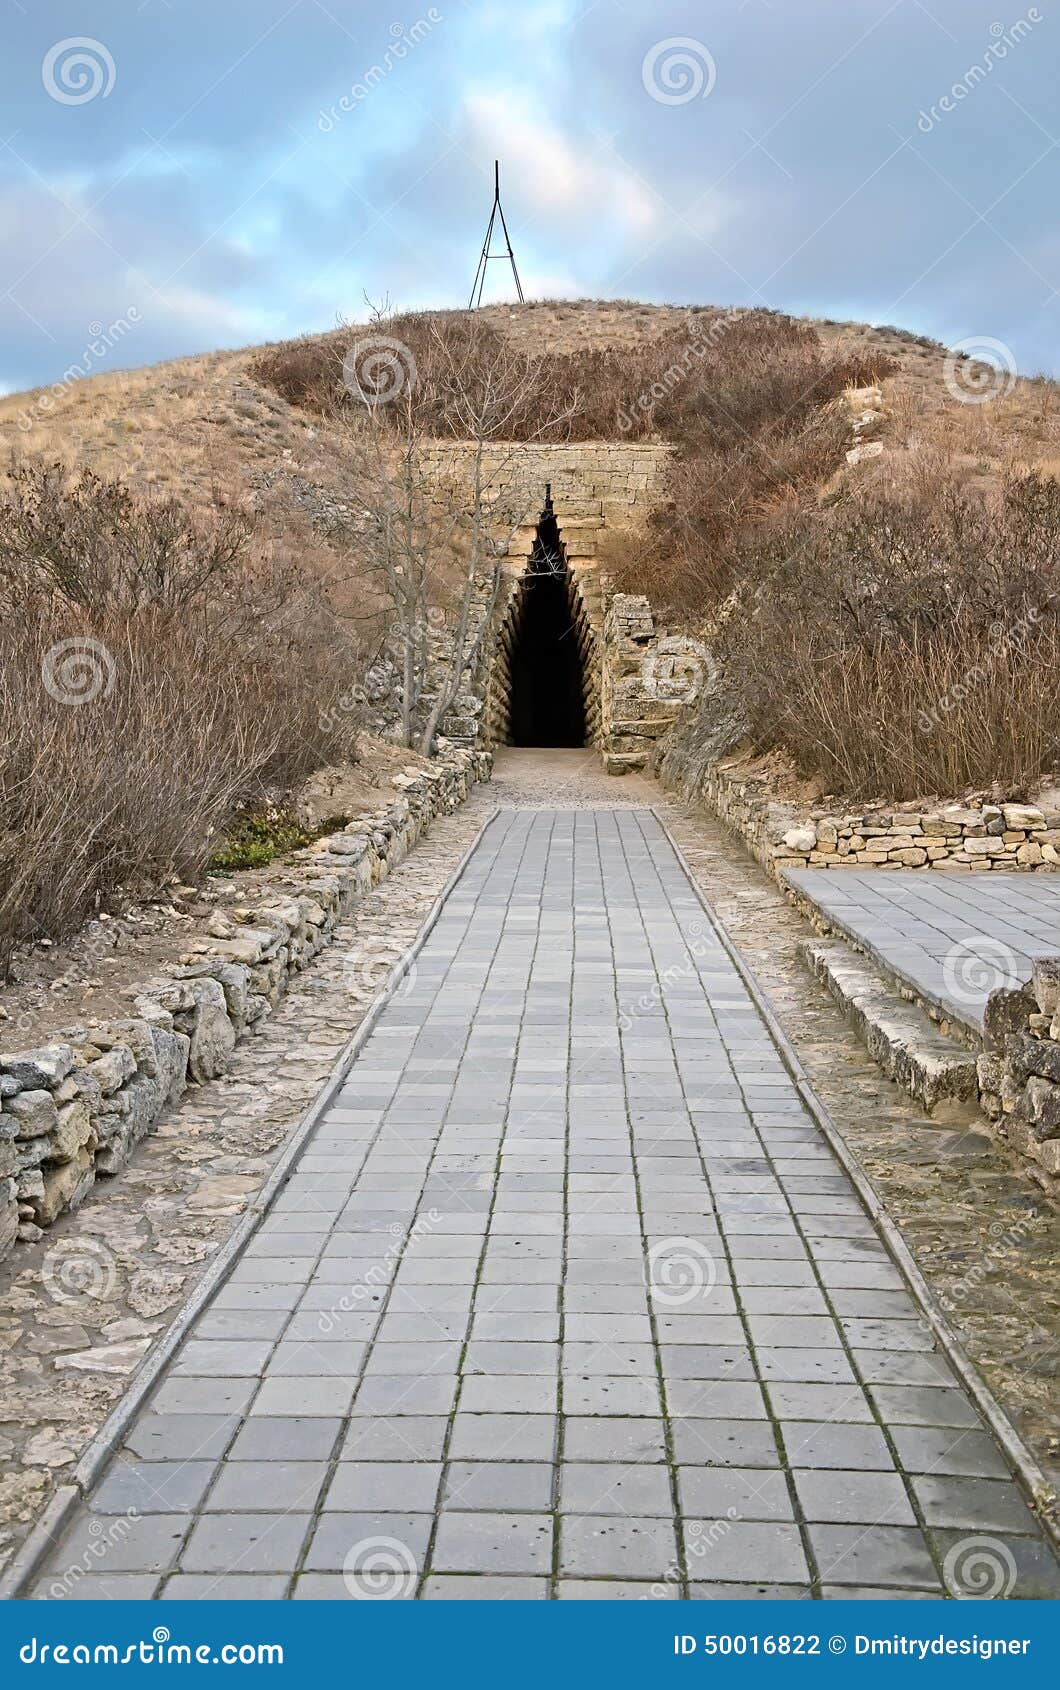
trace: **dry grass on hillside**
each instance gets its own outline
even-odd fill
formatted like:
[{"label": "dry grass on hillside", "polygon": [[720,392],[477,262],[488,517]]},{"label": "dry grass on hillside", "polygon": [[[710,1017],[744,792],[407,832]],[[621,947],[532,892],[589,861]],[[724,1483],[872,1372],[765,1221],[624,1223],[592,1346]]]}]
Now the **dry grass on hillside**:
[{"label": "dry grass on hillside", "polygon": [[[976,655],[989,618],[981,606],[968,624],[951,621],[927,635],[903,596],[881,608],[880,639],[853,659],[833,595],[814,619],[803,615],[820,558],[847,557],[835,535],[867,521],[877,542],[872,568],[888,568],[887,538],[914,511],[938,517],[946,500],[967,501],[965,562],[973,579],[994,567],[986,530],[1005,506],[998,532],[1010,532],[1014,482],[1060,471],[1060,385],[1040,378],[1015,379],[987,404],[965,403],[948,380],[945,348],[896,328],[828,322],[797,323],[776,314],[605,301],[543,301],[463,313],[405,316],[388,326],[412,342],[427,379],[423,397],[431,426],[446,432],[443,391],[432,387],[431,341],[440,333],[473,364],[475,347],[500,334],[530,361],[545,358],[554,381],[578,398],[564,429],[571,438],[669,438],[680,445],[668,501],[646,546],[623,546],[619,584],[647,592],[662,612],[695,624],[736,603],[780,701],[789,672],[824,677],[801,692],[802,730],[753,704],[760,741],[796,746],[802,767],[827,765],[838,780],[908,788],[914,751],[927,789],[946,791],[962,770],[974,785],[1029,778],[1056,750],[1042,723],[1056,716],[1047,695],[1055,676],[1044,632],[1029,642],[1013,635],[1014,599],[996,619],[1003,658],[979,699],[1028,702],[1007,749],[965,710],[962,728],[951,709],[929,735],[891,730],[890,698],[900,696],[910,722],[917,702],[930,712]],[[357,505],[346,438],[332,420],[343,353],[353,339],[379,331],[364,324],[272,348],[254,348],[82,381],[58,396],[25,394],[0,400],[0,450],[123,479],[137,495],[176,496],[204,521],[246,515],[265,558],[324,583],[342,624],[356,629],[377,605],[366,582],[352,577],[342,541],[346,512]],[[880,454],[849,466],[850,416],[841,388],[878,378],[883,412],[866,436]],[[846,767],[836,748],[860,733],[891,752],[855,747]],[[916,555],[927,578],[942,579],[937,551],[927,544]],[[871,588],[870,572],[852,584],[858,594]],[[637,401],[658,384],[660,393],[645,407]]]}]

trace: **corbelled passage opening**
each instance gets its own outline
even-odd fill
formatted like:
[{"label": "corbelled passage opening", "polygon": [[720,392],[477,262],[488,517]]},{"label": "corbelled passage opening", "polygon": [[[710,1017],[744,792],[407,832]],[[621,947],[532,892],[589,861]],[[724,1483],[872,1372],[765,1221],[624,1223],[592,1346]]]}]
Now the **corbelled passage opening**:
[{"label": "corbelled passage opening", "polygon": [[547,511],[542,518],[512,616],[508,651],[509,689],[508,743],[528,747],[582,747],[586,742],[583,659],[572,585],[556,521]]}]

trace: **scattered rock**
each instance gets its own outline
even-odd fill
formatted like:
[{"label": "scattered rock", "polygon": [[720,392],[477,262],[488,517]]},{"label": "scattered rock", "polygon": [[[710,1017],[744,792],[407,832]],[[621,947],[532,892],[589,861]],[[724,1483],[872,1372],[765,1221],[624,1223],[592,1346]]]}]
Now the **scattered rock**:
[{"label": "scattered rock", "polygon": [[55,1358],[54,1365],[58,1370],[72,1370],[112,1374],[128,1374],[137,1366],[150,1344],[150,1337],[145,1337],[123,1343],[96,1346],[87,1350],[65,1354]]},{"label": "scattered rock", "polygon": [[28,1466],[52,1468],[64,1466],[76,1459],[76,1451],[56,1429],[46,1427],[33,1434],[22,1451],[22,1459]]}]

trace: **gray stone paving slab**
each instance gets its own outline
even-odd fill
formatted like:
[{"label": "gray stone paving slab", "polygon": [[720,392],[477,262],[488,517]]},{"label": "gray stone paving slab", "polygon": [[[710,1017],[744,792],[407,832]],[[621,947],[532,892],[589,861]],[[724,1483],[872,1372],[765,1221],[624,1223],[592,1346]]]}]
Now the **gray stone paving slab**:
[{"label": "gray stone paving slab", "polygon": [[749,993],[655,818],[643,809],[503,812],[487,830],[442,909],[403,991],[387,1005],[273,1208],[182,1346],[38,1579],[42,1594],[103,1540],[83,1581],[135,1594],[340,1600],[374,1594],[429,1599],[828,1599],[845,1594],[945,1595],[944,1558],[968,1536],[995,1536],[1013,1560],[1012,1596],[1055,1594],[1057,1565],[998,1448],[921,1319],[919,1309],[788,1073]]},{"label": "gray stone paving slab", "polygon": [[1035,958],[1060,954],[1060,887],[1055,876],[991,870],[989,874],[955,870],[944,873],[853,870],[790,869],[782,877],[817,906],[829,922],[882,962],[887,970],[914,987],[925,1000],[940,1005],[969,1026],[979,1026],[990,991],[1028,981]]}]

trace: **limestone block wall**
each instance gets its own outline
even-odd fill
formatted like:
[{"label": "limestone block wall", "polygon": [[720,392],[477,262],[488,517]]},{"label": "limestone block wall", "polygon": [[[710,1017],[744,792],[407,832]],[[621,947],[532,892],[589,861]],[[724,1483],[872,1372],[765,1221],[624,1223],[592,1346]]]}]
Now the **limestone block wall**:
[{"label": "limestone block wall", "polygon": [[702,643],[690,637],[661,635],[657,629],[649,600],[644,595],[610,594],[605,624],[603,650],[601,701],[602,728],[600,744],[606,770],[614,775],[646,766],[660,739],[671,729],[685,706],[695,699],[706,675],[706,652]]},{"label": "limestone block wall", "polygon": [[1060,1175],[1060,958],[1038,960],[1034,965],[1031,982],[1021,990],[995,991],[988,1003],[985,1018],[986,1051],[978,1058],[977,1066],[981,1106],[1013,1148],[1052,1180]]},{"label": "limestone block wall", "polygon": [[42,1048],[0,1053],[0,1257],[20,1240],[32,1241],[63,1212],[78,1205],[98,1178],[117,1173],[160,1115],[179,1100],[187,1086],[224,1073],[231,1050],[275,1007],[291,980],[330,939],[336,925],[373,884],[385,877],[438,815],[454,810],[478,779],[488,779],[492,760],[485,751],[451,750],[428,771],[395,778],[402,792],[383,813],[361,819],[293,856],[280,883],[255,902],[242,890],[231,910],[216,909],[169,978],[145,983],[129,1017],[102,1025],[70,1027]]},{"label": "limestone block wall", "polygon": [[[628,445],[590,442],[552,445],[498,443],[485,448],[483,463],[488,499],[500,520],[509,523],[535,520],[541,510],[546,482],[551,484],[553,500],[573,516],[580,505],[599,503],[618,513],[643,515],[659,497],[662,478],[674,450],[671,446],[639,443]],[[441,479],[469,485],[476,448],[473,443],[439,441],[424,447],[424,463]]]}]

